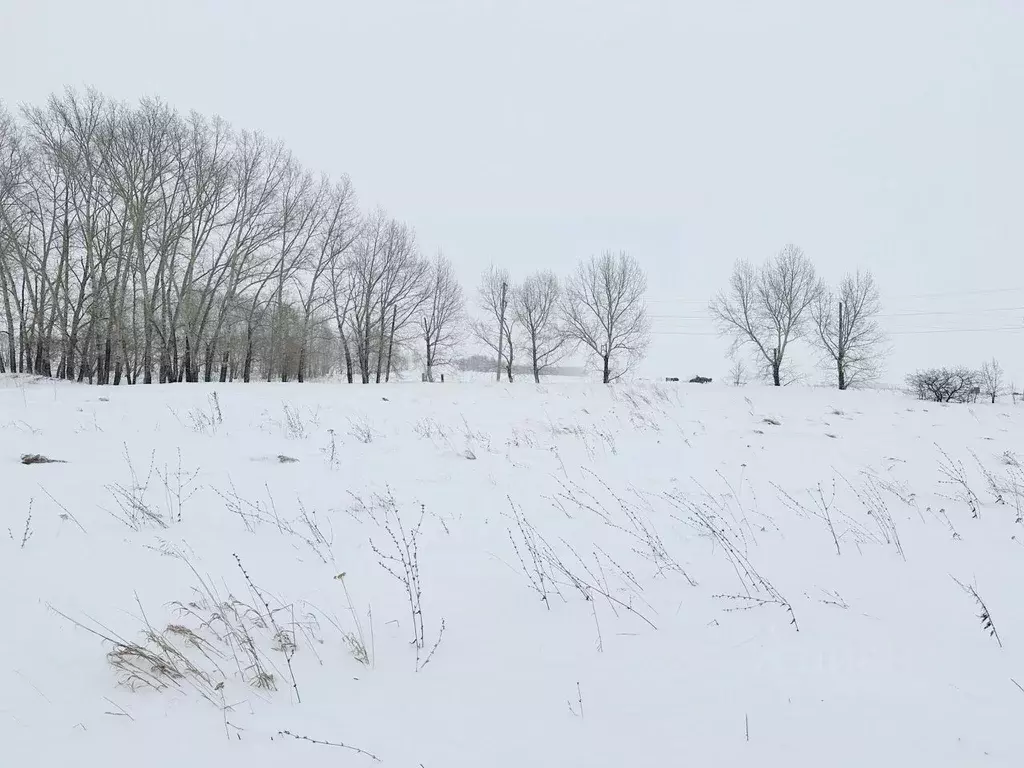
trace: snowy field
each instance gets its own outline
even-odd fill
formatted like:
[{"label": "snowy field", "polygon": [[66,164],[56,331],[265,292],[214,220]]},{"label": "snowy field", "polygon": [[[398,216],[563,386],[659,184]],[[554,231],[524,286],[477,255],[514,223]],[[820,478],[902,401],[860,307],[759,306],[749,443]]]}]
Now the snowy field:
[{"label": "snowy field", "polygon": [[[0,381],[0,592],[6,623],[0,638],[0,765],[9,766],[386,766],[422,768],[561,766],[1021,766],[1023,762],[1024,664],[1024,443],[1024,408],[1007,404],[943,407],[893,394],[679,385],[594,386],[585,384],[211,385],[100,388],[9,378]],[[26,453],[67,463],[21,464]]]}]

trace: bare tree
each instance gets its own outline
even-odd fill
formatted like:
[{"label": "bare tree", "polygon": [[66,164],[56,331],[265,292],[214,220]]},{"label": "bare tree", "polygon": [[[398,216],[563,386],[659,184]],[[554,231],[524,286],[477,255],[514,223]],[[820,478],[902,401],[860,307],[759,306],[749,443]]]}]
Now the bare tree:
[{"label": "bare tree", "polygon": [[425,364],[427,381],[434,382],[435,367],[449,364],[461,341],[461,329],[464,313],[464,299],[463,292],[449,260],[440,251],[430,266],[429,281],[429,296],[421,322],[421,330],[425,348]]},{"label": "bare tree", "polygon": [[871,272],[857,272],[844,277],[837,292],[821,289],[811,307],[811,314],[820,347],[830,367],[834,368],[837,374],[838,389],[842,390],[875,381],[880,377],[884,358],[887,353],[886,337],[877,320],[881,310],[880,295]]},{"label": "bare tree", "polygon": [[980,388],[980,392],[991,399],[991,403],[995,403],[998,397],[1005,394],[1004,379],[1004,372],[998,360],[992,357],[991,361],[985,362],[980,371],[980,380],[978,385]]},{"label": "bare tree", "polygon": [[737,355],[732,355],[733,364],[729,372],[729,382],[736,387],[741,387],[746,385],[748,380],[746,367],[741,357]]},{"label": "bare tree", "polygon": [[[335,321],[339,313],[337,293],[329,295],[339,287],[330,285],[332,270],[338,269],[353,243],[358,232],[354,193],[350,180],[345,176],[326,192],[322,202],[326,215],[318,223],[319,231],[316,235],[316,245],[306,262],[300,264],[299,285],[299,296],[302,313],[302,324],[300,334],[297,378],[299,382],[304,381],[314,319],[318,312],[331,302],[335,311]],[[322,183],[327,187],[326,178]]]},{"label": "bare tree", "polygon": [[974,402],[981,391],[978,372],[963,366],[952,368],[937,368],[920,370],[907,376],[906,380],[909,387],[920,400],[928,400],[943,403],[965,403]]},{"label": "bare tree", "polygon": [[617,254],[607,251],[579,265],[567,284],[563,302],[563,318],[567,338],[589,350],[601,364],[603,383],[607,384],[625,374],[643,357],[650,340],[650,328],[645,299],[647,277],[635,259],[623,251]]},{"label": "bare tree", "polygon": [[732,337],[736,348],[745,345],[752,345],[775,386],[781,386],[786,353],[791,342],[799,339],[806,333],[810,312],[822,289],[813,265],[797,246],[789,245],[758,269],[745,260],[736,264],[728,290],[720,293],[711,303],[709,309],[716,320],[721,334]]},{"label": "bare tree", "polygon": [[558,277],[551,271],[540,271],[528,277],[513,293],[512,310],[516,323],[520,326],[527,348],[535,382],[539,384],[541,374],[547,369],[561,361],[572,350],[559,311],[559,305],[562,291]]},{"label": "bare tree", "polygon": [[502,368],[505,369],[509,382],[514,381],[514,369],[515,349],[513,332],[516,324],[514,314],[509,307],[510,282],[508,272],[492,265],[483,275],[478,291],[478,305],[486,318],[473,321],[471,325],[472,334],[490,350],[497,354],[497,377],[500,382]]}]

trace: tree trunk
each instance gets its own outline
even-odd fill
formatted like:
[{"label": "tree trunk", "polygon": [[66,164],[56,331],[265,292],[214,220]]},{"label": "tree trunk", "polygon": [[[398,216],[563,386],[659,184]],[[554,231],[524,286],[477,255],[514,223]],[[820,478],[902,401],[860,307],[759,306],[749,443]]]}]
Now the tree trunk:
[{"label": "tree trunk", "polygon": [[838,372],[838,387],[840,391],[846,390],[847,386],[846,378],[845,361],[839,360],[837,364]]},{"label": "tree trunk", "polygon": [[246,355],[243,370],[243,382],[248,384],[251,380],[251,374],[253,358],[253,336],[251,326],[247,328]]},{"label": "tree trunk", "polygon": [[219,379],[220,383],[224,383],[227,381],[229,366],[229,351],[225,350],[223,354],[220,370],[220,374]]},{"label": "tree trunk", "polygon": [[397,306],[393,311],[393,314],[388,347],[387,360],[387,367],[385,375],[385,380],[387,383],[390,379],[390,375],[392,366],[392,359],[396,327],[397,317]]},{"label": "tree trunk", "polygon": [[185,340],[185,347],[183,367],[185,375],[185,382],[192,382],[192,369],[193,363],[192,359],[191,340],[189,335],[186,335]]},{"label": "tree trunk", "polygon": [[532,367],[536,385],[540,383],[539,364],[537,346],[538,346],[536,333],[531,333],[531,345]]},{"label": "tree trunk", "polygon": [[304,383],[305,379],[305,375],[304,371],[306,354],[306,346],[304,341],[300,346],[298,363],[297,378],[298,383]]},{"label": "tree trunk", "polygon": [[212,342],[207,341],[205,346],[204,375],[204,382],[209,383],[212,381],[213,376],[215,353],[215,347]]},{"label": "tree trunk", "polygon": [[350,348],[345,334],[341,334],[341,340],[345,359],[347,383],[352,384],[354,379],[353,362]]},{"label": "tree trunk", "polygon": [[602,356],[603,366],[603,379],[602,377],[603,384],[610,384],[610,354],[606,354]]}]

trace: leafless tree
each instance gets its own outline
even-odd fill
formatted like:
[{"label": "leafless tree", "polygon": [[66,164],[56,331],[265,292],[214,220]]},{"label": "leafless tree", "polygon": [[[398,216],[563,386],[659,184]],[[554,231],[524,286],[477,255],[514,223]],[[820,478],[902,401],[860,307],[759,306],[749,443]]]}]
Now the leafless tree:
[{"label": "leafless tree", "polygon": [[8,357],[6,366],[4,362],[3,347],[0,347],[0,372],[6,372],[8,365],[13,373],[17,371],[18,351],[15,317],[12,305],[12,291],[15,287],[15,267],[18,233],[22,228],[23,213],[18,201],[24,181],[25,151],[20,129],[0,102],[0,293],[2,297],[4,312],[4,324],[0,334],[6,337]]},{"label": "leafless tree", "polygon": [[421,322],[421,331],[425,349],[425,364],[427,381],[434,382],[435,367],[449,364],[461,341],[462,324],[464,317],[464,299],[463,292],[449,260],[439,251],[429,268],[429,295]]},{"label": "leafless tree", "polygon": [[811,307],[811,314],[820,348],[828,363],[836,371],[838,388],[842,390],[875,381],[880,377],[884,358],[888,351],[886,336],[878,322],[881,309],[880,295],[871,272],[857,272],[844,277],[837,292],[822,288]]},{"label": "leafless tree", "polygon": [[562,312],[567,338],[588,350],[600,362],[603,383],[607,384],[628,372],[643,357],[650,340],[650,328],[645,299],[647,277],[637,261],[625,252],[614,253],[607,251],[580,264],[568,282],[562,304]]},{"label": "leafless tree", "polygon": [[512,302],[513,317],[521,329],[535,382],[539,384],[541,373],[565,358],[572,349],[559,310],[562,291],[558,276],[549,271],[540,271],[528,277],[514,291]]},{"label": "leafless tree", "polygon": [[759,268],[745,261],[737,262],[728,288],[711,301],[709,310],[718,323],[720,334],[733,337],[735,349],[750,344],[762,362],[774,385],[781,386],[788,346],[806,333],[812,309],[822,290],[813,265],[798,247],[788,244],[782,251]]},{"label": "leafless tree", "polygon": [[738,355],[732,355],[733,364],[729,372],[729,382],[736,387],[741,387],[746,385],[748,381],[747,370],[742,358]]},{"label": "leafless tree", "polygon": [[499,381],[503,367],[510,383],[514,380],[514,365],[515,355],[514,332],[516,324],[515,316],[510,307],[511,290],[508,272],[492,265],[483,275],[478,290],[478,305],[485,318],[472,321],[471,330],[474,336],[491,351],[497,355],[497,377]]},{"label": "leafless tree", "polygon": [[993,358],[989,361],[984,363],[981,369],[979,382],[980,392],[991,399],[991,403],[995,403],[998,397],[1006,393],[1004,382],[1004,371],[997,359]]},{"label": "leafless tree", "polygon": [[921,370],[911,374],[906,379],[908,386],[918,399],[946,403],[965,403],[974,402],[980,392],[979,373],[967,367],[961,366],[952,368],[936,368]]}]

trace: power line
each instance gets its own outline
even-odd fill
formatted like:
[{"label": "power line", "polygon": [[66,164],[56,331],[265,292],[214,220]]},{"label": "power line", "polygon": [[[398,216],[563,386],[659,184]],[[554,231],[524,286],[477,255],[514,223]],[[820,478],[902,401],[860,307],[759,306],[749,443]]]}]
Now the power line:
[{"label": "power line", "polygon": [[[880,313],[874,317],[889,318],[925,316],[948,316],[967,315],[979,313],[1006,312],[1024,312],[1024,305],[1014,307],[985,308],[969,309],[925,311],[900,311],[888,313]],[[714,319],[714,315],[709,313],[699,316],[694,316],[667,314],[650,314],[651,319],[664,320],[693,321],[703,321],[709,319]]]},{"label": "power line", "polygon": [[[887,335],[893,336],[926,334],[1000,332],[1017,332],[1024,331],[1024,323],[1020,326],[1010,326],[983,328],[937,328],[889,332]],[[715,331],[681,331],[669,330],[657,331],[650,332],[656,336],[687,336],[704,337],[723,336]]]},{"label": "power line", "polygon": [[[883,300],[890,299],[895,299],[899,300],[906,299],[936,298],[962,296],[985,295],[1020,292],[1024,292],[1024,286],[1011,287],[956,291],[909,294],[882,296]],[[667,303],[708,305],[709,299],[694,299],[678,297],[680,298],[647,298],[648,303],[663,304]]]}]

